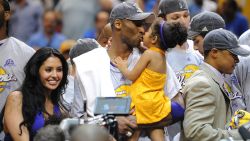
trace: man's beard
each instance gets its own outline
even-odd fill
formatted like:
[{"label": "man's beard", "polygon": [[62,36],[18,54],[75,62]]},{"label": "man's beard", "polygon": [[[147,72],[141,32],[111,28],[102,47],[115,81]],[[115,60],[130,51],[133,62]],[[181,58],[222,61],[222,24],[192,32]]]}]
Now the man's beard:
[{"label": "man's beard", "polygon": [[134,40],[134,42],[128,38],[123,36],[122,35],[121,39],[123,43],[127,45],[129,50],[134,50],[132,49],[139,46],[139,42],[137,45]]}]

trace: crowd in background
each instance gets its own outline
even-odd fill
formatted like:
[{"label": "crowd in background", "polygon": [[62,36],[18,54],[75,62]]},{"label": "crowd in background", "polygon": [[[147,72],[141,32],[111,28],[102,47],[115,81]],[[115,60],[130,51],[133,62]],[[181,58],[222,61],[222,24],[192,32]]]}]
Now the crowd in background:
[{"label": "crowd in background", "polygon": [[[48,46],[57,49],[59,49],[64,41],[72,39],[75,40],[81,38],[92,38],[97,39],[103,27],[108,23],[110,14],[112,7],[123,1],[117,0],[75,0],[71,1],[63,0],[11,0],[11,10],[12,16],[9,23],[9,30],[10,35],[26,43],[34,48],[39,48]],[[226,4],[222,4],[224,0],[188,0],[190,16],[192,17],[197,14],[203,11],[211,11],[219,13],[224,19],[226,23],[226,28],[234,33],[239,37],[242,33],[248,29],[249,14],[249,1],[245,0],[240,0],[232,1]],[[158,7],[160,0],[134,0],[144,12],[152,11],[156,13],[158,12]]]}]

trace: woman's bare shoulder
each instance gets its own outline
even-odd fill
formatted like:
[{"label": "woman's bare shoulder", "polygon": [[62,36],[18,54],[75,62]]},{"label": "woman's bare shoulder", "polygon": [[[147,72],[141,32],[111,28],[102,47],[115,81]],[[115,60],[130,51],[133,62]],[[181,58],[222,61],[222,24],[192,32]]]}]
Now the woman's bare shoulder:
[{"label": "woman's bare shoulder", "polygon": [[22,92],[20,91],[14,91],[10,93],[7,98],[7,103],[16,103],[16,104],[21,102],[22,100]]}]

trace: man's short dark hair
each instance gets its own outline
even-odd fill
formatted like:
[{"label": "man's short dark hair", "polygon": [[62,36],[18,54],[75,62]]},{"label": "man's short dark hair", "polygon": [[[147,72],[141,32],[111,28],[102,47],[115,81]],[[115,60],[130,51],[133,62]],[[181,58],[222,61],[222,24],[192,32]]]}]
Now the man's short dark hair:
[{"label": "man's short dark hair", "polygon": [[204,59],[206,59],[208,57],[209,53],[211,50],[204,50]]},{"label": "man's short dark hair", "polygon": [[73,59],[79,56],[92,50],[96,48],[98,48],[99,44],[93,39],[87,38],[83,39],[78,39],[76,44],[72,47],[69,53],[70,60],[72,64],[74,64]]}]

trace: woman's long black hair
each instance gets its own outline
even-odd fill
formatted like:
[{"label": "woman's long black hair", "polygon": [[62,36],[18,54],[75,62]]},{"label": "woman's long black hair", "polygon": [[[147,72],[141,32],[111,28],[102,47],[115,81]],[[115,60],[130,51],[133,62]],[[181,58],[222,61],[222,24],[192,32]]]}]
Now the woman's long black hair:
[{"label": "woman's long black hair", "polygon": [[21,132],[20,134],[22,134],[21,126],[26,126],[30,132],[32,130],[32,126],[34,122],[36,114],[40,111],[49,115],[45,108],[46,93],[46,89],[43,85],[40,79],[39,72],[39,70],[43,63],[50,57],[55,57],[59,58],[62,64],[63,74],[62,80],[57,88],[51,92],[50,96],[51,102],[52,100],[53,105],[59,105],[60,96],[64,93],[66,86],[68,82],[67,78],[68,70],[68,66],[66,61],[64,57],[56,49],[50,48],[41,48],[32,56],[26,65],[24,69],[25,74],[25,78],[22,85],[21,89],[22,95],[22,112],[24,120],[20,123],[19,127]]}]

